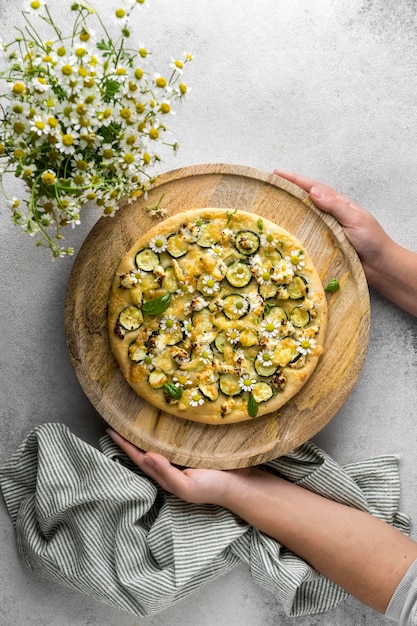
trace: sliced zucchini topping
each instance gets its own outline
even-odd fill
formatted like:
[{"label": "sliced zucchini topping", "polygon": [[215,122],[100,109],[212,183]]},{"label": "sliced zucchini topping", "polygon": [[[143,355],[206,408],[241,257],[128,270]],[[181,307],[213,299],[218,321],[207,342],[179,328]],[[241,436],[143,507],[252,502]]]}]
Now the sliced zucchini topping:
[{"label": "sliced zucchini topping", "polygon": [[200,228],[200,235],[196,243],[201,247],[205,248],[209,248],[213,245],[218,243],[218,234],[216,226],[211,222],[203,222]]},{"label": "sliced zucchini topping", "polygon": [[142,325],[144,318],[141,309],[135,306],[128,306],[121,311],[119,315],[118,322],[124,329],[128,331],[132,331],[138,329]]},{"label": "sliced zucchini topping", "polygon": [[273,394],[273,390],[270,384],[266,382],[262,381],[257,381],[254,385],[252,389],[252,394],[254,398],[257,403],[265,402],[272,398]]},{"label": "sliced zucchini topping", "polygon": [[260,245],[260,241],[259,236],[255,233],[249,230],[245,230],[237,233],[235,240],[235,246],[240,253],[246,255],[251,255],[255,253],[258,249]]},{"label": "sliced zucchini topping", "polygon": [[307,295],[308,291],[308,285],[306,279],[299,275],[295,275],[290,283],[287,288],[290,299],[299,299],[303,298]]},{"label": "sliced zucchini topping", "polygon": [[250,282],[252,278],[252,274],[250,266],[243,262],[237,260],[228,266],[226,273],[226,278],[231,286],[241,288],[245,286]]},{"label": "sliced zucchini topping", "polygon": [[290,320],[294,326],[300,328],[305,326],[309,323],[310,319],[310,312],[301,306],[298,306],[293,309],[290,315]]},{"label": "sliced zucchini topping", "polygon": [[220,376],[219,383],[220,389],[222,393],[228,396],[234,396],[239,395],[242,391],[241,387],[239,383],[239,376],[231,373],[227,373]]},{"label": "sliced zucchini topping", "polygon": [[135,258],[136,266],[141,270],[149,272],[153,270],[156,266],[160,264],[160,259],[158,253],[154,252],[151,248],[145,248],[137,253]]},{"label": "sliced zucchini topping", "polygon": [[238,319],[242,317],[249,312],[249,301],[243,296],[239,294],[229,294],[224,300],[223,312],[229,319],[234,320]]},{"label": "sliced zucchini topping", "polygon": [[181,232],[169,236],[167,240],[167,245],[166,249],[170,256],[174,258],[179,258],[183,256],[188,252],[190,245],[186,240]]}]

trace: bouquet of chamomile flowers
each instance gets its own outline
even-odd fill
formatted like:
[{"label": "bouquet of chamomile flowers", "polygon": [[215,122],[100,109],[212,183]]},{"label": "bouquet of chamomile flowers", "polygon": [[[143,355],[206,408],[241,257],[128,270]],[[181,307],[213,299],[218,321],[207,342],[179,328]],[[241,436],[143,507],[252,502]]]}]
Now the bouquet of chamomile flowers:
[{"label": "bouquet of chamomile flowers", "polygon": [[[13,221],[36,239],[37,244],[49,247],[54,257],[73,254],[72,248],[62,246],[63,228],[80,224],[84,205],[94,202],[102,215],[112,215],[117,209],[119,200],[126,197],[131,201],[148,190],[156,180],[149,172],[160,159],[161,145],[177,151],[177,142],[167,140],[169,133],[167,123],[175,102],[182,99],[188,91],[183,78],[183,69],[192,58],[187,52],[177,58],[167,59],[165,72],[157,73],[149,50],[139,45],[133,47],[131,25],[147,0],[115,0],[120,3],[112,8],[113,20],[104,21],[89,2],[68,2],[64,0],[29,0],[23,13],[24,23],[11,43],[0,41],[0,178],[3,193],[11,208]],[[3,183],[11,174],[24,181],[25,198],[10,197]],[[72,19],[60,25],[53,15],[54,10],[68,11]],[[42,33],[48,32],[48,39],[40,35],[36,20],[42,25]],[[115,32],[108,32],[111,25]]]}]

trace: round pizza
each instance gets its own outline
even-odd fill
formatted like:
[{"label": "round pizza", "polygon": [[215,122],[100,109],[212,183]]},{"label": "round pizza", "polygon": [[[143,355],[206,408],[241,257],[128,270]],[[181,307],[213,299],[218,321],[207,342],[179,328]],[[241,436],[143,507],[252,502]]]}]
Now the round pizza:
[{"label": "round pizza", "polygon": [[162,221],[139,239],[121,261],[114,278],[109,299],[108,316],[110,344],[125,379],[136,393],[160,409],[179,417],[210,424],[232,423],[255,418],[277,410],[298,392],[312,374],[322,353],[327,321],[327,303],[321,280],[304,246],[286,230],[253,213],[223,208],[198,208],[179,213]]}]

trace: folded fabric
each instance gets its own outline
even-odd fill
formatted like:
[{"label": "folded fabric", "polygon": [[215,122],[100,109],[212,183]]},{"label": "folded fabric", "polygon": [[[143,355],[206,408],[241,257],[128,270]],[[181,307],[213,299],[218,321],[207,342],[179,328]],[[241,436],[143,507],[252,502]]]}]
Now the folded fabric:
[{"label": "folded fabric", "polygon": [[[11,458],[0,470],[0,485],[15,531],[20,556],[27,567],[37,574],[67,586],[138,616],[147,616],[160,612],[242,561],[247,563],[254,581],[277,597],[288,615],[299,616],[330,610],[348,596],[345,591],[316,572],[306,563],[275,541],[218,506],[188,504],[162,490],[139,470],[106,435],[100,441],[100,451],[79,439],[63,424],[44,424],[34,429]],[[294,451],[269,463],[264,467],[314,492],[369,512],[395,526],[405,533],[410,532],[410,519],[397,511],[400,487],[396,457],[389,455],[341,467],[324,452],[311,443],[306,443]]]}]

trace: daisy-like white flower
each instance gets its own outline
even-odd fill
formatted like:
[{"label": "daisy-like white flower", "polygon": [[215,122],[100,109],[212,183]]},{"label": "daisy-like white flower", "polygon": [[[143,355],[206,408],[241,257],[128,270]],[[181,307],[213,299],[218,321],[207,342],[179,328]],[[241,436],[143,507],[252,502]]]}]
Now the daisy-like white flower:
[{"label": "daisy-like white flower", "polygon": [[34,115],[31,121],[30,128],[31,132],[32,132],[39,136],[48,132],[48,127],[47,122],[42,115]]},{"label": "daisy-like white flower", "polygon": [[204,293],[208,295],[212,295],[220,290],[220,285],[212,276],[208,275],[204,275],[202,279],[202,286]]},{"label": "daisy-like white flower", "polygon": [[280,326],[280,325],[277,321],[273,320],[264,320],[261,324],[260,329],[261,333],[265,336],[269,338],[275,338],[278,333]]},{"label": "daisy-like white flower", "polygon": [[249,308],[249,303],[247,299],[245,298],[240,298],[236,300],[231,307],[231,311],[235,314],[241,316],[248,312]]},{"label": "daisy-like white flower", "polygon": [[69,155],[74,154],[77,145],[77,141],[79,137],[79,133],[71,129],[66,129],[66,132],[61,134],[56,145],[57,149],[61,152]]},{"label": "daisy-like white flower", "polygon": [[283,259],[275,266],[271,276],[272,281],[276,283],[283,283],[285,284],[291,282],[292,278],[294,275],[294,266],[288,259]]},{"label": "daisy-like white flower", "polygon": [[132,270],[120,276],[120,285],[125,288],[130,288],[134,287],[140,283],[141,279],[141,270]]},{"label": "daisy-like white flower", "polygon": [[250,378],[251,377],[247,374],[243,374],[239,379],[239,384],[240,388],[244,391],[250,391],[252,390],[254,386],[256,381]]},{"label": "daisy-like white flower", "polygon": [[302,354],[304,355],[309,354],[311,354],[312,350],[316,347],[316,340],[313,338],[307,336],[303,336],[299,338],[297,347],[297,351]]},{"label": "daisy-like white flower", "polygon": [[39,14],[41,11],[45,3],[45,0],[28,0],[25,4],[24,11],[28,12],[32,14]]},{"label": "daisy-like white flower", "polygon": [[223,247],[217,243],[215,243],[209,248],[209,252],[210,252],[217,256],[221,256],[223,252]]},{"label": "daisy-like white flower", "polygon": [[43,76],[39,75],[32,79],[31,83],[35,91],[39,93],[44,93],[50,89],[50,86],[47,81]]},{"label": "daisy-like white flower", "polygon": [[263,268],[258,268],[261,270],[256,274],[256,278],[259,284],[263,285],[267,285],[271,284],[271,276],[270,272],[267,268],[261,267]]},{"label": "daisy-like white flower", "polygon": [[261,233],[260,240],[261,246],[268,249],[274,249],[277,247],[277,243],[275,235],[276,234],[271,231],[267,231],[262,234]]},{"label": "daisy-like white flower", "polygon": [[192,389],[190,395],[190,399],[189,401],[190,405],[196,407],[204,404],[204,398],[198,389]]},{"label": "daisy-like white flower", "polygon": [[192,384],[192,381],[188,374],[184,372],[179,371],[173,376],[172,380],[177,387],[186,387]]},{"label": "daisy-like white flower", "polygon": [[175,331],[178,327],[178,320],[172,315],[167,315],[162,318],[162,319],[160,323],[160,328],[165,331],[170,332],[171,332]]},{"label": "daisy-like white flower", "polygon": [[178,295],[182,295],[193,292],[193,287],[188,283],[184,281],[180,281],[178,284],[178,288],[176,292]]},{"label": "daisy-like white flower", "polygon": [[184,320],[182,324],[182,330],[185,335],[189,337],[190,336],[193,329],[193,325],[191,320],[187,319],[188,320]]},{"label": "daisy-like white flower", "polygon": [[203,347],[203,348],[199,350],[199,358],[203,363],[208,365],[212,362],[213,358],[213,354],[209,347]]},{"label": "daisy-like white flower", "polygon": [[56,175],[54,171],[50,169],[48,169],[43,172],[41,177],[42,181],[45,185],[50,186],[54,184],[56,180]]},{"label": "daisy-like white flower", "polygon": [[272,355],[269,351],[265,350],[259,352],[256,358],[261,364],[266,366],[271,365],[272,365]]},{"label": "daisy-like white flower", "polygon": [[159,235],[155,237],[150,241],[149,246],[154,252],[158,253],[163,252],[166,250],[167,244],[167,238],[161,235]]},{"label": "daisy-like white flower", "polygon": [[305,266],[305,262],[303,260],[305,257],[303,250],[299,249],[300,250],[291,251],[291,252],[290,256],[285,256],[285,260],[291,263],[295,268],[295,269],[300,270]]},{"label": "daisy-like white flower", "polygon": [[179,74],[182,74],[183,72],[184,62],[178,59],[171,58],[171,62],[169,65],[169,67]]},{"label": "daisy-like white flower", "polygon": [[230,328],[228,329],[227,329],[225,334],[227,339],[231,344],[237,344],[240,338],[240,332],[236,329]]}]

